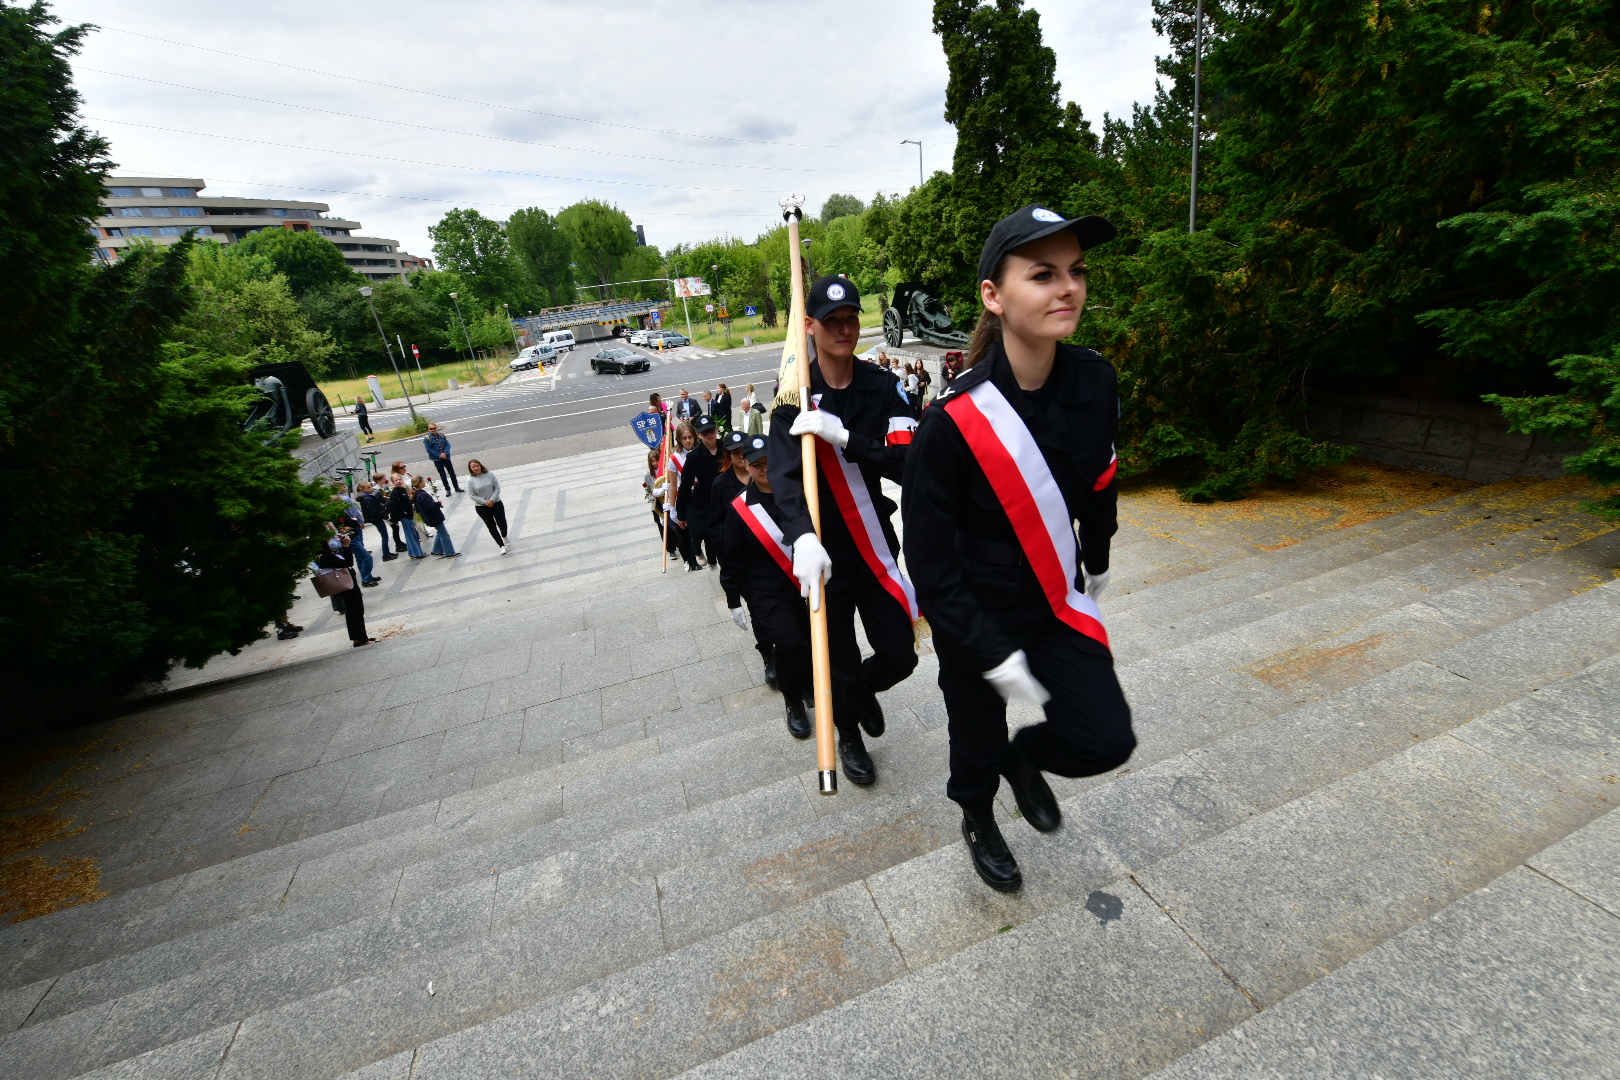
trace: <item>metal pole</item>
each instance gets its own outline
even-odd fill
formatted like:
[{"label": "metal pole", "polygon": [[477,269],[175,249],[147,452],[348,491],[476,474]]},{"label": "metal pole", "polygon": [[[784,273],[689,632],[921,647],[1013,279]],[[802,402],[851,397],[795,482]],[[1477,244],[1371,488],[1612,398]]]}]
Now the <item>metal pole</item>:
[{"label": "metal pole", "polygon": [[503,310],[505,311],[510,330],[512,334],[514,343],[514,347],[516,351],[521,351],[521,346],[518,341],[517,335],[510,316],[509,305],[503,303]]},{"label": "metal pole", "polygon": [[481,384],[483,380],[482,372],[476,361],[476,354],[470,340],[470,334],[459,306],[458,293],[452,292],[448,294],[452,299],[464,332],[464,336],[469,352],[470,358]]},{"label": "metal pole", "polygon": [[[424,373],[421,367],[419,355],[417,355],[416,360],[423,389],[424,394],[430,395]],[[399,347],[399,353],[402,360],[405,360],[407,354],[400,335],[396,334],[396,343]],[[406,359],[406,366],[409,367],[409,361]]]},{"label": "metal pole", "polygon": [[394,360],[392,348],[387,341],[372,299],[372,288],[368,286],[360,289],[361,293],[365,298],[372,314],[392,367],[395,372],[412,418],[413,422],[418,418],[398,365]]},{"label": "metal pole", "polygon": [[923,185],[924,181],[923,170],[923,145],[921,140],[902,139],[900,144],[914,144],[918,147],[919,169],[919,188]]},{"label": "metal pole", "polygon": [[1189,234],[1197,232],[1198,156],[1200,133],[1201,92],[1201,63],[1203,0],[1198,0],[1196,11],[1195,36],[1195,62],[1194,99],[1192,117],[1192,140],[1189,221]]}]

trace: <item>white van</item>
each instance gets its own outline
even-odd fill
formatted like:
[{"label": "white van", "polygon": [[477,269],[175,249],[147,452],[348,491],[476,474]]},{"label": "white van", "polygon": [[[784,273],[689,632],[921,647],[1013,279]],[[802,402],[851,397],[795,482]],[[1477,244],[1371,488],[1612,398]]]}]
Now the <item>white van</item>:
[{"label": "white van", "polygon": [[546,332],[542,339],[543,343],[551,346],[559,351],[572,351],[576,344],[574,336],[571,330],[566,329],[557,331]]},{"label": "white van", "polygon": [[509,367],[515,371],[538,368],[542,368],[546,365],[555,364],[559,358],[557,350],[548,345],[543,344],[524,347],[515,358],[509,362]]}]

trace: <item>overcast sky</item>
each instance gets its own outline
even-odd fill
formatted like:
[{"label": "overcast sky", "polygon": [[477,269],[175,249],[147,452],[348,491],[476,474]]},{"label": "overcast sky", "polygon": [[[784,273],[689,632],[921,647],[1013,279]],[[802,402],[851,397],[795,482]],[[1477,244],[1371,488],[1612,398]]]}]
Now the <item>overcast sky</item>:
[{"label": "overcast sky", "polygon": [[[108,136],[121,174],[203,177],[209,194],[314,200],[419,254],[432,254],[425,228],[453,206],[471,206],[497,219],[524,205],[552,209],[592,196],[619,205],[661,247],[728,233],[750,240],[777,221],[776,200],[786,191],[804,192],[812,212],[830,192],[904,191],[917,182],[917,150],[900,139],[921,139],[926,171],[949,167],[954,131],[941,117],[946,71],[926,0],[831,0],[797,5],[739,0],[685,3],[520,3],[486,0],[450,5],[398,0],[388,5],[316,4],[301,0],[244,4],[64,0],[55,9],[64,21],[98,24],[75,66],[88,124]],[[1148,0],[1039,0],[1045,41],[1056,50],[1064,100],[1077,100],[1095,122],[1153,97],[1155,53],[1168,51],[1151,30]]]}]

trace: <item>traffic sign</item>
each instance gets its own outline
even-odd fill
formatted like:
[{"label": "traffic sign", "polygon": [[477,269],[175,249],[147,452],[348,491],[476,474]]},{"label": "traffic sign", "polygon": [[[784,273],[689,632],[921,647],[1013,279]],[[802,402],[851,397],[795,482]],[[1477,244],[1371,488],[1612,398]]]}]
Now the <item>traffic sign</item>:
[{"label": "traffic sign", "polygon": [[752,305],[745,306],[745,316],[755,316],[757,313],[756,307]]},{"label": "traffic sign", "polygon": [[703,305],[705,312],[709,313],[713,313],[715,310],[715,305],[711,303]]}]

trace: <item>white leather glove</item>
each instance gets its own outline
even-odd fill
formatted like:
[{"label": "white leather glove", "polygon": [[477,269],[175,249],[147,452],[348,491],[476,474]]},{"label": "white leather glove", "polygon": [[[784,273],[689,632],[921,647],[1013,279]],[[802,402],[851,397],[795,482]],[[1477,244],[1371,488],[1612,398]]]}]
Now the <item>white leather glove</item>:
[{"label": "white leather glove", "polygon": [[729,609],[730,614],[733,621],[740,629],[746,632],[750,629],[750,624],[748,614],[742,606]]},{"label": "white leather glove", "polygon": [[795,418],[790,428],[789,434],[795,436],[811,434],[840,449],[846,448],[849,441],[849,432],[837,416],[819,409],[803,411]]},{"label": "white leather glove", "polygon": [[822,596],[822,582],[831,577],[832,564],[829,556],[814,533],[810,532],[799,537],[793,546],[793,572],[799,583],[801,596],[809,598],[811,611],[820,611]]},{"label": "white leather glove", "polygon": [[982,675],[1007,702],[1024,704],[1036,707],[1043,706],[1050,698],[1050,694],[1034,677],[1029,668],[1025,652],[1020,649],[1010,654],[1003,662]]},{"label": "white leather glove", "polygon": [[668,490],[668,484],[664,482],[661,482],[652,489],[652,494],[655,496],[662,496],[666,494]]},{"label": "white leather glove", "polygon": [[1082,572],[1086,595],[1090,597],[1093,602],[1097,602],[1107,588],[1110,580],[1110,571],[1104,571],[1100,574],[1094,575],[1082,567]]}]

